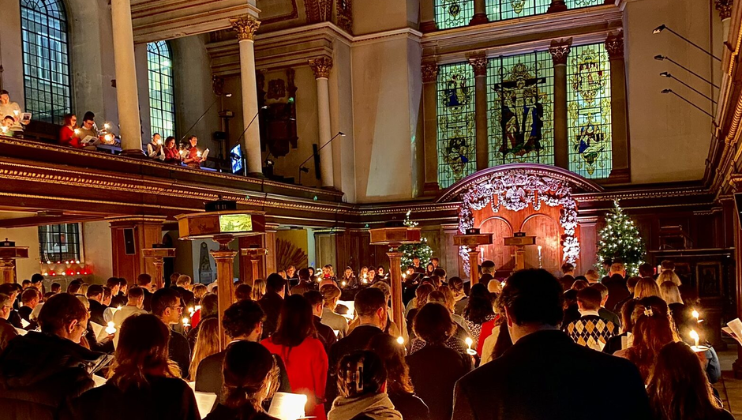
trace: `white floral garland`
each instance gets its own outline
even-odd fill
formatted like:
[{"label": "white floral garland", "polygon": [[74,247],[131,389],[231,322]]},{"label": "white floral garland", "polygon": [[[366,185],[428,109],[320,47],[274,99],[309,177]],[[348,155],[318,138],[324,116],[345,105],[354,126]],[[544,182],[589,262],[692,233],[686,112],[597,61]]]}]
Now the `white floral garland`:
[{"label": "white floral garland", "polygon": [[[573,263],[579,258],[580,248],[579,242],[575,236],[577,224],[577,205],[571,194],[571,187],[565,182],[551,177],[529,174],[524,169],[514,169],[509,171],[497,173],[476,180],[461,195],[463,203],[459,212],[459,231],[463,234],[469,228],[473,228],[473,215],[472,210],[480,210],[490,203],[493,210],[496,214],[502,206],[511,211],[521,211],[532,205],[537,212],[543,203],[551,207],[561,206],[560,215],[560,223],[564,231],[561,242],[563,249],[563,261]],[[464,261],[465,271],[469,274],[469,258],[466,247],[460,247],[459,253]],[[492,199],[496,196],[497,200]]]}]

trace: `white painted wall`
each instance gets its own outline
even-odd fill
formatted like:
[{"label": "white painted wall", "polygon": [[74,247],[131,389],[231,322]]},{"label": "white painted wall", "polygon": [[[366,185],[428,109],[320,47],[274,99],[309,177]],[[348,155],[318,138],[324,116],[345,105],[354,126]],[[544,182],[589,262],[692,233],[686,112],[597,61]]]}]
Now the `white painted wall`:
[{"label": "white painted wall", "polygon": [[112,245],[110,224],[106,221],[84,222],[82,228],[83,254],[84,262],[92,268],[93,276],[92,283],[104,284],[107,279],[113,275],[112,254]]}]

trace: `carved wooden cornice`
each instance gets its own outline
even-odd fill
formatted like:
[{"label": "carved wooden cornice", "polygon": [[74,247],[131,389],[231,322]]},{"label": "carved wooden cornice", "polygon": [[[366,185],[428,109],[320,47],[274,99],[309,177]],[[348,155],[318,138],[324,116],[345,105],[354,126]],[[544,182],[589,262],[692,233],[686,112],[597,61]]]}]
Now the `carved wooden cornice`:
[{"label": "carved wooden cornice", "polygon": [[260,21],[249,15],[245,15],[238,18],[230,19],[230,23],[233,30],[237,32],[237,37],[240,41],[244,40],[248,40],[252,41],[256,32],[260,26]]},{"label": "carved wooden cornice", "polygon": [[333,65],[333,61],[331,57],[324,56],[316,58],[310,59],[308,61],[309,65],[313,72],[316,79],[325,78],[329,78],[330,72]]},{"label": "carved wooden cornice", "polygon": [[569,37],[568,39],[552,40],[549,49],[549,53],[551,54],[554,65],[567,65],[568,56],[570,52],[573,39]]}]

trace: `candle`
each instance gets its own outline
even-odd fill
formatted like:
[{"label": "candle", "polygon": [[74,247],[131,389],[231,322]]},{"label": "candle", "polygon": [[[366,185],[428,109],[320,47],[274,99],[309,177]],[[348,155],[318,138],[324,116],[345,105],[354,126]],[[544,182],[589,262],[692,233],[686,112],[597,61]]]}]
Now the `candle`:
[{"label": "candle", "polygon": [[699,320],[700,315],[698,311],[694,309],[692,312],[693,319],[694,317],[696,321],[696,323],[700,322],[700,318]]},{"label": "candle", "polygon": [[542,247],[540,244],[537,248],[538,250],[538,256],[541,257]]},{"label": "candle", "polygon": [[117,310],[121,310],[122,308],[122,306],[120,305],[115,309]]},{"label": "candle", "polygon": [[400,335],[397,339],[397,343],[400,345],[404,345],[404,338],[401,336]]},{"label": "candle", "polygon": [[107,323],[107,327],[105,330],[106,333],[110,335],[115,333],[116,331],[115,325],[114,322],[110,321]]},{"label": "candle", "polygon": [[342,281],[341,284],[342,287],[345,287],[346,285],[346,281]]},{"label": "candle", "polygon": [[406,277],[406,273],[403,273],[402,276],[404,280]]},{"label": "candle", "polygon": [[197,157],[199,157],[200,159],[202,152],[201,151],[197,151]]},{"label": "candle", "polygon": [[695,347],[698,348],[699,346],[699,339],[700,339],[699,335],[695,330],[691,330],[690,335],[690,336],[695,342]]},{"label": "candle", "polygon": [[468,354],[473,356],[477,354],[476,350],[474,350],[471,348],[473,343],[473,341],[471,337],[467,337],[465,340],[465,342],[467,345],[468,346],[467,353]]},{"label": "candle", "polygon": [[78,134],[79,136],[80,130],[76,128],[74,131],[74,132],[77,136]]},{"label": "candle", "polygon": [[193,315],[195,311],[196,310],[192,307],[190,307],[189,306],[188,311],[191,315],[192,317]]},{"label": "candle", "polygon": [[189,325],[189,318],[186,317],[182,319],[182,323],[185,328],[189,327],[190,323]]},{"label": "candle", "polygon": [[108,123],[104,123],[104,129],[106,130],[110,129],[110,124]]}]

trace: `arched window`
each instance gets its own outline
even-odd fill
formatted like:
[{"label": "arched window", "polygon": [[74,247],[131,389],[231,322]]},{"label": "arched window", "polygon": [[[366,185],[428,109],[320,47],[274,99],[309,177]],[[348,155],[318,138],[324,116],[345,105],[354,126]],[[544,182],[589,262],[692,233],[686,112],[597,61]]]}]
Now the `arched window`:
[{"label": "arched window", "polygon": [[438,181],[441,188],[447,188],[453,184],[476,171],[476,166],[475,79],[472,66],[468,62],[454,64],[440,65],[437,82],[438,142]]},{"label": "arched window", "polygon": [[147,44],[148,54],[148,72],[150,108],[151,134],[158,133],[164,138],[168,136],[175,135],[175,114],[173,81],[172,62],[172,54],[168,45],[164,40]]},{"label": "arched window", "polygon": [[71,112],[71,90],[66,11],[61,0],[21,0],[21,18],[25,107],[28,112],[33,112],[33,119],[49,122],[62,123],[64,114]]}]

